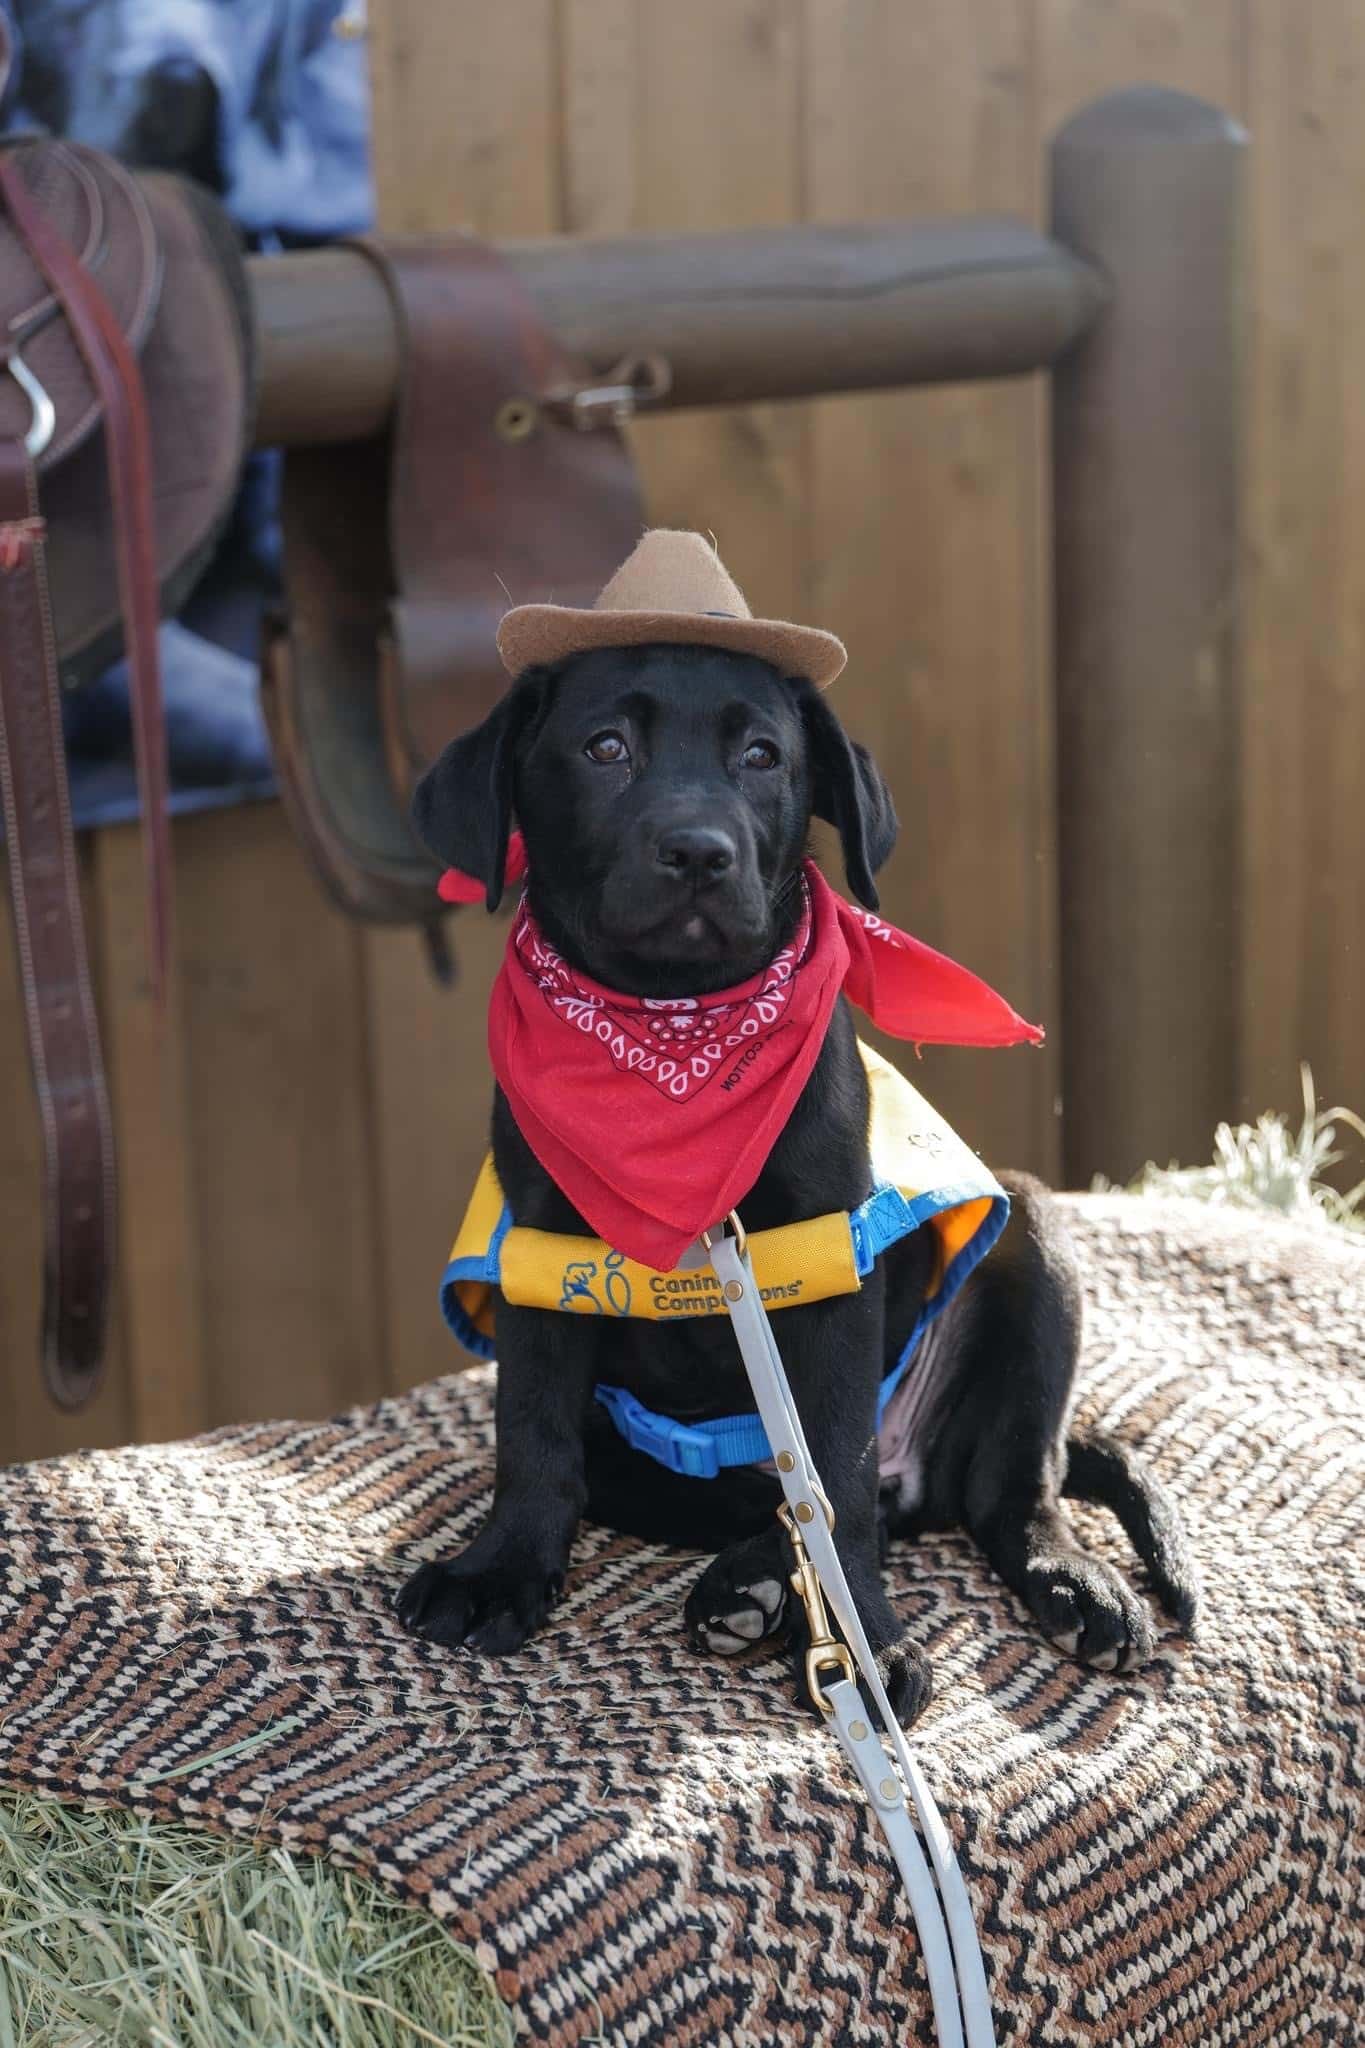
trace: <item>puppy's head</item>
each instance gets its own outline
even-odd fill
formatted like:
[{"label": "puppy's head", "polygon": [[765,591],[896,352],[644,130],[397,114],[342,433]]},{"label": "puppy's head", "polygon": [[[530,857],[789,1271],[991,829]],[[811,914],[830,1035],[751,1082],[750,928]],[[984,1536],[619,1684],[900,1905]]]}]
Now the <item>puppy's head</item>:
[{"label": "puppy's head", "polygon": [[440,859],[483,880],[490,910],[499,902],[509,829],[515,816],[526,838],[532,907],[550,938],[570,960],[610,986],[646,993],[701,993],[758,972],[789,937],[797,910],[796,878],[813,814],[832,822],[840,835],[850,890],[870,909],[878,905],[873,876],[894,845],[897,822],[889,793],[867,751],[850,741],[822,696],[803,679],[787,678],[757,657],[698,647],[660,645],[588,652],[522,676],[481,726],[453,742],[419,784],[413,804],[417,829]]}]

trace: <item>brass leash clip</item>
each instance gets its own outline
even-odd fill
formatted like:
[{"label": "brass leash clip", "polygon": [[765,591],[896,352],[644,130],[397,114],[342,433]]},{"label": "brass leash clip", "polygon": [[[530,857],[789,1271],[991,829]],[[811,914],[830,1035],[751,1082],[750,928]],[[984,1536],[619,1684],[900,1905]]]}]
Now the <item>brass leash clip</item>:
[{"label": "brass leash clip", "polygon": [[790,1507],[785,1502],[776,1510],[790,1540],[797,1566],[790,1576],[790,1584],[804,1604],[811,1639],[805,1659],[806,1682],[813,1703],[826,1717],[832,1713],[832,1706],[823,1689],[820,1676],[821,1672],[837,1670],[844,1679],[854,1680],[856,1676],[852,1655],[847,1646],[833,1635],[818,1575],[807,1551]]}]

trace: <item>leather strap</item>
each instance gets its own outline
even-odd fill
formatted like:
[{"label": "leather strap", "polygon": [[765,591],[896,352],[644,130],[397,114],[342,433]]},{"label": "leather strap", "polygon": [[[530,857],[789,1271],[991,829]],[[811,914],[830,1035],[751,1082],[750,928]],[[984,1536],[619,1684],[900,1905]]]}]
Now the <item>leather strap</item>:
[{"label": "leather strap", "polygon": [[[918,1929],[940,2048],[962,2048],[965,2033],[966,2048],[994,2048],[995,2036],[985,1972],[969,1896],[945,1824],[893,1711],[834,1545],[832,1515],[809,1450],[744,1240],[718,1231],[707,1234],[682,1262],[687,1265],[711,1264],[722,1291],[787,1504],[788,1528],[809,1554],[804,1563],[839,1624],[845,1642],[830,1641],[825,1657],[813,1652],[807,1668],[816,1703],[822,1707],[880,1825],[906,1885]],[[873,1732],[849,1666],[850,1653],[873,1701],[882,1730]],[[832,1683],[820,1684],[814,1666],[841,1667],[845,1675]],[[933,1879],[908,1814],[912,1805],[927,1845]]]},{"label": "leather strap", "polygon": [[262,662],[262,699],[270,729],[273,757],[291,822],[325,889],[343,911],[377,923],[423,923],[437,916],[437,866],[418,840],[387,775],[379,701],[379,648],[387,614],[388,586],[384,510],[387,482],[384,443],[372,439],[358,444],[290,450],[286,456],[281,510],[289,616],[268,621]]},{"label": "leather strap", "polygon": [[[113,1140],[80,902],[64,755],[56,645],[47,583],[45,538],[33,465],[19,443],[0,444],[0,698],[3,702],[3,790],[16,930],[30,1056],[44,1132],[44,1287],[41,1358],[46,1381],[59,1404],[76,1407],[91,1397],[100,1378],[116,1232]],[[138,364],[103,294],[38,206],[12,164],[0,155],[0,196],[61,307],[98,395],[105,438],[146,850],[152,979],[158,1002],[163,998],[170,938],[169,851],[165,742],[157,640],[159,617],[147,410]]]},{"label": "leather strap", "polygon": [[150,953],[153,981],[158,1000],[163,997],[170,942],[170,850],[165,737],[158,644],[159,600],[153,518],[150,433],[145,394],[137,360],[102,291],[43,213],[12,164],[0,154],[0,193],[16,226],[59,301],[98,394],[106,446],[121,605],[129,668],[136,758],[146,860]]},{"label": "leather strap", "polygon": [[515,269],[494,247],[467,234],[429,242],[362,245],[387,282],[403,342],[403,374],[392,438],[389,532],[395,591],[391,612],[391,656],[383,671],[383,709],[391,772],[404,796],[454,735],[484,718],[508,684],[495,644],[497,627],[508,606],[552,593],[557,602],[589,604],[639,539],[645,520],[637,481],[624,436],[609,420],[587,429],[569,424],[552,398],[582,384],[589,373],[551,334]]},{"label": "leather strap", "polygon": [[640,535],[644,515],[626,443],[614,424],[587,433],[566,422],[546,395],[581,384],[588,373],[550,336],[512,268],[491,248],[464,235],[409,243],[369,239],[359,244],[389,290],[403,342],[403,379],[396,415],[387,434],[353,444],[290,451],[285,461],[282,518],[289,617],[268,633],[262,687],[281,784],[293,821],[328,892],[352,915],[433,927],[438,870],[407,818],[412,785],[450,738],[483,717],[507,684],[494,644],[498,620],[513,598],[543,595],[589,603]]},{"label": "leather strap", "polygon": [[28,1045],[42,1129],[44,1234],[41,1363],[52,1398],[65,1407],[77,1407],[91,1396],[100,1376],[116,1229],[113,1138],[90,978],[69,805],[56,650],[47,587],[45,540],[32,465],[17,442],[0,442],[0,786]]}]

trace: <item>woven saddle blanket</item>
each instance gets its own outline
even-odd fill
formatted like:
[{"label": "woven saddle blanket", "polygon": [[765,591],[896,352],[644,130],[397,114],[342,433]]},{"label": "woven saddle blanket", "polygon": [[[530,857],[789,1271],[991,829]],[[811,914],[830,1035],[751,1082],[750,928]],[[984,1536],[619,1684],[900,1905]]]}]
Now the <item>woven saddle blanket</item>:
[{"label": "woven saddle blanket", "polygon": [[[488,1951],[523,2034],[538,2041],[789,2048],[931,2040],[918,1941],[890,1863],[826,1733],[793,1706],[785,1665],[769,1651],[742,1665],[690,1655],[680,1617],[699,1560],[585,1528],[564,1602],[525,1651],[499,1663],[409,1640],[390,1615],[390,1596],[416,1563],[465,1542],[487,1507],[492,1468],[491,1368],[325,1421],[237,1427],[182,1444],[82,1455],[0,1474],[0,1781],[246,1832],[362,1869]],[[1131,1677],[1085,1671],[1057,1655],[960,1534],[894,1549],[890,1584],[934,1661],[936,1698],[911,1738],[953,1832],[983,1933],[1001,2048],[1354,2043],[1365,2017],[1365,1240],[1181,1202],[1086,1196],[1069,1204],[1090,1292],[1080,1411],[1140,1445],[1184,1506],[1206,1580],[1205,1618],[1194,1644],[1164,1632],[1151,1664]],[[1137,1569],[1106,1516],[1076,1510],[1086,1542],[1130,1572]]]}]

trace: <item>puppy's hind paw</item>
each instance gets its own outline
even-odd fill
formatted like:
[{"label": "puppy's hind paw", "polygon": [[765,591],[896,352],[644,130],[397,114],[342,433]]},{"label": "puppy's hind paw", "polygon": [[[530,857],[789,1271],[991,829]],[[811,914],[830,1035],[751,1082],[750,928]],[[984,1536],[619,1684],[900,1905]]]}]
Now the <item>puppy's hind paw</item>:
[{"label": "puppy's hind paw", "polygon": [[1079,1553],[1035,1564],[1028,1572],[1024,1597],[1051,1641],[1067,1655],[1098,1670],[1125,1672],[1137,1668],[1151,1655],[1154,1639],[1150,1619],[1141,1600],[1120,1574],[1106,1563]]}]

